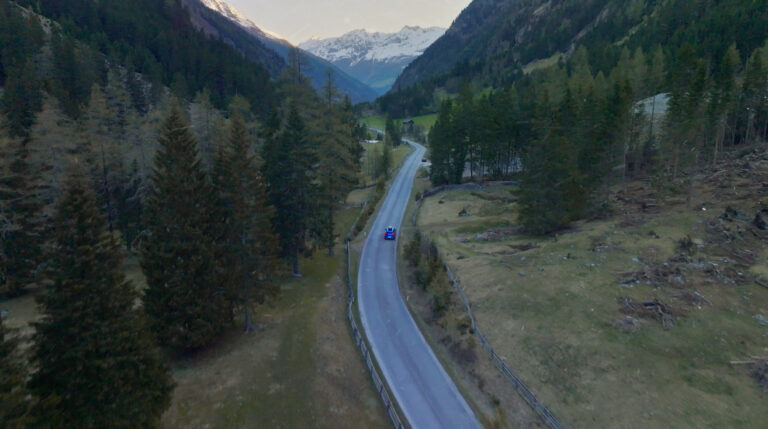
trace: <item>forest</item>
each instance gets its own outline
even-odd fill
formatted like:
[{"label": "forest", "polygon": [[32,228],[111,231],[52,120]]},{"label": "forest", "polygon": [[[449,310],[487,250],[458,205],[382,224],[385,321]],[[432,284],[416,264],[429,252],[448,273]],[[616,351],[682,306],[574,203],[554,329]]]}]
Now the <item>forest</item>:
[{"label": "forest", "polygon": [[[479,31],[462,42],[471,47],[483,40],[484,50],[470,58],[457,57],[451,71],[429,74],[414,62],[423,79],[407,87],[397,88],[377,101],[378,108],[395,118],[437,112],[439,118],[429,135],[432,166],[430,176],[434,184],[460,183],[465,180],[519,179],[520,222],[530,233],[549,234],[567,227],[573,220],[598,217],[608,213],[607,188],[634,178],[648,178],[660,188],[673,187],[684,193],[690,184],[686,179],[690,169],[716,165],[721,152],[765,141],[768,122],[768,28],[764,25],[768,11],[765,3],[734,0],[722,2],[677,0],[666,2],[642,1],[625,2],[595,1],[582,5],[567,1],[550,4],[547,14],[530,14],[538,3],[510,5],[502,11],[513,21],[494,22],[494,31]],[[478,19],[469,8],[456,21],[470,31],[460,20]],[[442,54],[438,49],[428,49],[423,60]],[[504,39],[511,44],[508,50],[501,49]],[[515,37],[509,31],[525,27]],[[563,16],[572,17],[556,25]]]},{"label": "forest", "polygon": [[[41,316],[33,325],[33,336],[24,340],[0,324],[0,419],[5,427],[154,427],[170,404],[173,383],[169,369],[174,360],[208,349],[228,330],[238,327],[252,331],[255,306],[277,296],[281,277],[301,276],[300,257],[316,251],[332,252],[339,239],[334,232],[335,217],[342,200],[357,183],[362,149],[358,142],[362,134],[350,101],[337,92],[331,72],[321,92],[314,91],[301,73],[302,57],[294,53],[282,73],[273,79],[263,66],[249,61],[228,46],[196,31],[178,2],[44,2],[1,2],[0,7],[0,98],[2,134],[0,144],[0,297],[6,299],[34,293]],[[148,288],[139,291],[122,269],[126,255],[137,255]]]}]

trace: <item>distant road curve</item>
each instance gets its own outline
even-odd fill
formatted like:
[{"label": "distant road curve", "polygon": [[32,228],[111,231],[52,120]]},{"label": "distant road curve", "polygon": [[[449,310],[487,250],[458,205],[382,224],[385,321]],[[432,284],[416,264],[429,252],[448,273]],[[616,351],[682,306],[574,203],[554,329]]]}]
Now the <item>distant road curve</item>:
[{"label": "distant road curve", "polygon": [[425,340],[408,310],[400,293],[397,276],[396,242],[383,240],[384,229],[391,225],[399,229],[409,199],[414,178],[425,150],[421,145],[408,141],[416,149],[404,163],[393,183],[365,242],[361,257],[358,278],[358,306],[363,327],[377,361],[390,388],[407,421],[414,429],[441,428],[481,428],[477,418],[448,375]]}]

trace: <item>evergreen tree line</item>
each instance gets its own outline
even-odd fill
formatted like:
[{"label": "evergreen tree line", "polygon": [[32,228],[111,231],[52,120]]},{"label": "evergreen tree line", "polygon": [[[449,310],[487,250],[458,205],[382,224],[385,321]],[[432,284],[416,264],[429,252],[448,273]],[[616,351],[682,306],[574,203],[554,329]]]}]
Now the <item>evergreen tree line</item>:
[{"label": "evergreen tree line", "polygon": [[[210,38],[194,28],[186,11],[178,1],[158,2],[147,0],[141,4],[116,1],[90,2],[14,2],[2,0],[0,4],[0,85],[5,88],[0,104],[14,136],[28,136],[34,117],[41,112],[44,92],[55,97],[61,110],[73,119],[79,119],[87,108],[93,84],[104,88],[110,85],[110,73],[116,73],[123,82],[134,110],[143,116],[162,99],[167,87],[179,98],[187,100],[206,90],[212,106],[223,110],[236,94],[246,99],[258,116],[264,118],[277,104],[276,88],[264,66],[247,59],[224,43]],[[54,20],[45,24],[48,31],[43,30],[43,16]]]},{"label": "evergreen tree line", "polygon": [[[209,167],[202,163],[196,138],[183,109],[174,104],[161,125],[148,193],[142,204],[140,260],[148,285],[143,295],[124,277],[122,236],[110,231],[109,212],[102,210],[96,191],[104,188],[99,175],[92,175],[91,151],[65,174],[52,218],[47,219],[37,242],[4,242],[3,263],[5,280],[24,288],[37,281],[45,289],[37,298],[42,317],[35,327],[30,363],[25,365],[14,336],[7,336],[0,323],[0,367],[3,371],[1,419],[12,427],[154,427],[169,403],[173,385],[166,362],[157,345],[175,354],[189,353],[211,345],[241,314],[246,331],[254,328],[253,306],[278,293],[279,255],[291,261],[294,275],[299,275],[298,255],[314,248],[334,249],[334,215],[343,197],[354,185],[360,154],[355,134],[356,127],[348,100],[339,100],[330,81],[327,98],[302,107],[322,108],[323,112],[304,111],[319,121],[306,123],[296,102],[290,101],[261,128],[264,142],[260,150],[251,137],[246,122],[235,112],[230,119],[226,138],[215,144],[215,155]],[[15,174],[3,175],[3,184],[36,176],[18,166],[26,159],[19,156],[12,164]],[[3,146],[23,147],[32,140],[3,138]],[[91,123],[89,140],[110,139]],[[3,214],[12,213],[14,199],[3,194]],[[37,202],[32,191],[17,204]],[[34,249],[36,244],[40,254],[28,255],[20,250]],[[299,87],[290,91],[309,93]],[[99,104],[97,94],[90,104]]]},{"label": "evergreen tree line", "polygon": [[[211,345],[240,316],[247,331],[254,327],[253,307],[278,293],[277,281],[284,260],[292,264],[292,274],[300,276],[299,257],[321,247],[331,252],[337,240],[335,216],[343,197],[355,185],[362,150],[358,142],[359,130],[350,101],[338,95],[331,74],[321,96],[313,92],[296,68],[289,68],[275,85],[283,102],[264,115],[243,96],[231,97],[225,113],[217,109],[212,90],[199,91],[190,110],[194,123],[190,125],[186,110],[177,106],[163,117],[169,99],[161,85],[146,85],[147,78],[114,63],[82,60],[92,50],[68,37],[53,36],[47,42],[36,17],[26,18],[7,2],[0,2],[0,19],[9,18],[29,34],[0,25],[3,84],[0,148],[0,297],[11,298],[38,287],[41,315],[29,352],[17,349],[17,336],[0,326],[0,419],[9,427],[154,427],[170,401],[172,386],[163,350],[182,355]],[[122,260],[125,250],[139,250],[148,288],[142,293],[124,277]],[[83,79],[76,82],[51,78],[59,73]],[[61,172],[70,159],[80,160],[70,173]],[[160,121],[158,142],[150,140]],[[46,42],[53,55],[45,53]]]},{"label": "evergreen tree line", "polygon": [[[79,69],[77,75],[68,75],[61,80],[83,80],[82,73],[102,69],[104,62],[123,65],[129,72],[141,74],[152,88],[159,89],[165,86],[171,88],[177,97],[187,99],[207,87],[214,105],[222,110],[235,94],[245,97],[260,116],[264,116],[275,107],[277,100],[270,74],[265,66],[250,60],[223,42],[207,36],[194,26],[187,11],[179,0],[166,1],[142,0],[127,2],[116,0],[83,3],[75,0],[44,2],[22,0],[17,3],[54,21],[66,39],[77,41],[75,49],[76,56],[67,60],[71,69]],[[137,82],[132,87],[132,95],[138,104],[146,104],[146,97],[152,92]],[[91,83],[104,83],[92,80],[72,91],[82,96],[81,101],[86,100]],[[279,70],[283,65],[265,64],[270,69]]]},{"label": "evergreen tree line", "polygon": [[[765,140],[768,121],[768,71],[765,67],[768,49],[755,49],[744,62],[734,43],[715,64],[698,57],[692,45],[684,44],[668,63],[661,47],[648,55],[639,48],[632,52],[624,48],[616,66],[606,75],[601,71],[593,73],[587,48],[579,48],[568,62],[530,75],[507,87],[476,98],[469,85],[464,85],[456,98],[442,103],[437,120],[429,136],[432,166],[430,174],[434,184],[459,183],[465,178],[498,179],[515,176],[520,178],[519,198],[521,223],[533,233],[549,233],[565,227],[573,220],[598,213],[606,207],[606,186],[628,178],[652,175],[674,180],[688,168],[716,163],[720,152],[726,148]],[[662,106],[668,99],[668,107],[664,114]]]}]

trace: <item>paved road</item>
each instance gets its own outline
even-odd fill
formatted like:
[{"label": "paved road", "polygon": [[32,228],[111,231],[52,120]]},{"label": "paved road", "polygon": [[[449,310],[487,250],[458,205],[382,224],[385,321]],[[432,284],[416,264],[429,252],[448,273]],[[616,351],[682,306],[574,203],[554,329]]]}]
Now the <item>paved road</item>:
[{"label": "paved road", "polygon": [[363,327],[383,374],[404,414],[405,419],[416,429],[437,428],[477,428],[481,427],[472,411],[426,342],[406,307],[399,290],[396,269],[396,242],[383,240],[384,228],[389,225],[399,228],[408,202],[414,177],[425,150],[423,146],[412,143],[416,149],[405,162],[394,182],[373,225],[372,231],[365,242],[361,258],[358,280],[358,304]]}]

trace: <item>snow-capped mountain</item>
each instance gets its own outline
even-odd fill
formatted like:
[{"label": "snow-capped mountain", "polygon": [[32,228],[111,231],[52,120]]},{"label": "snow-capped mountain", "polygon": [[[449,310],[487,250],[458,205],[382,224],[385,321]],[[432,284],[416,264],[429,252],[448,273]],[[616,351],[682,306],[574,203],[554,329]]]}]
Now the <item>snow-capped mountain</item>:
[{"label": "snow-capped mountain", "polygon": [[290,45],[291,44],[274,33],[260,28],[251,20],[223,0],[199,0],[203,5],[225,17],[242,27],[244,29],[256,35],[261,38],[265,38],[270,39]]},{"label": "snow-capped mountain", "polygon": [[370,33],[365,30],[354,30],[339,37],[324,39],[312,39],[298,45],[299,47],[329,61],[359,80],[367,84],[383,95],[392,85],[397,77],[408,64],[424,52],[427,47],[445,33],[445,29],[437,27],[426,28],[407,26],[396,33],[382,33],[378,32]]},{"label": "snow-capped mountain", "polygon": [[[274,77],[278,76],[285,65],[285,61],[293,47],[291,43],[268,31],[259,28],[254,22],[231,6],[225,0],[181,0],[189,12],[193,23],[208,34],[230,44],[242,52],[249,58],[266,65]],[[371,101],[379,94],[365,84],[354,78],[330,62],[308,52],[302,52],[309,65],[307,75],[316,89],[322,87],[327,79],[326,71],[330,69],[334,72],[336,84],[340,91],[350,96],[352,102]]]}]

